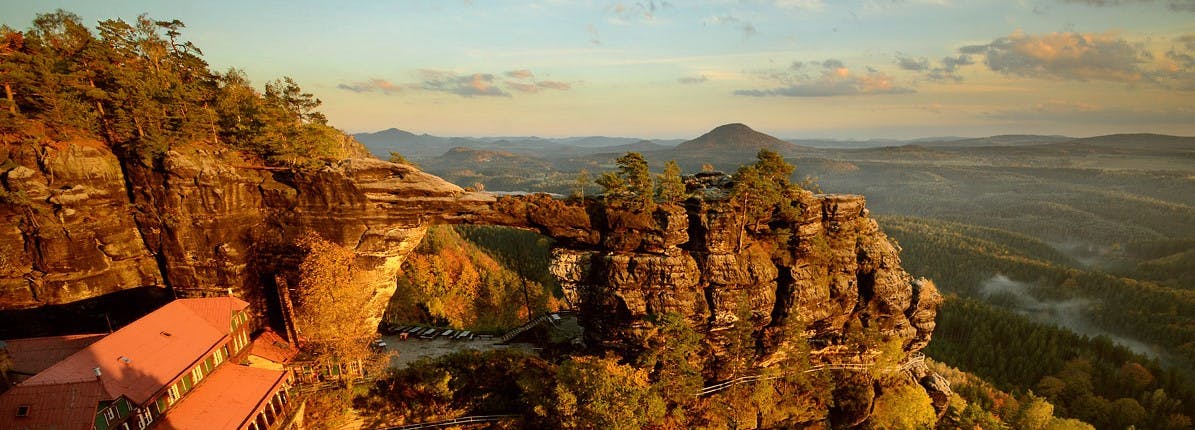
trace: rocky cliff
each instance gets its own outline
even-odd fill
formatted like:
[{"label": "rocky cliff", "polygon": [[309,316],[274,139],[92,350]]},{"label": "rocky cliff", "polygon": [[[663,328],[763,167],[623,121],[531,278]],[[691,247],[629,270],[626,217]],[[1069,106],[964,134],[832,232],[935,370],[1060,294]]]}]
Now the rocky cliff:
[{"label": "rocky cliff", "polygon": [[74,302],[123,290],[149,286],[164,288],[181,297],[232,293],[251,301],[259,312],[277,311],[277,279],[287,278],[301,256],[293,244],[300,235],[313,232],[354,249],[373,282],[359,287],[377,291],[366,315],[378,320],[394,288],[393,278],[404,256],[420,241],[429,223],[452,218],[457,205],[484,205],[495,200],[492,196],[466,193],[458,187],[412,167],[368,158],[349,159],[314,171],[267,168],[233,150],[194,144],[168,152],[154,163],[117,155],[105,143],[86,139],[58,142],[26,135],[23,139],[9,138],[0,145],[0,180],[3,184],[0,205],[0,294],[0,309],[16,309]]},{"label": "rocky cliff", "polygon": [[[895,362],[904,362],[928,343],[941,298],[930,281],[916,280],[901,269],[898,251],[868,215],[863,196],[802,194],[790,204],[798,216],[787,221],[750,222],[715,190],[706,197],[635,211],[608,207],[596,200],[565,202],[542,195],[500,197],[467,191],[412,167],[366,158],[347,159],[313,171],[263,167],[234,151],[194,144],[168,152],[154,163],[119,157],[100,141],[57,142],[28,138],[4,141],[0,177],[4,185],[0,210],[0,307],[8,309],[72,302],[135,287],[161,287],[180,297],[233,293],[278,322],[278,288],[289,283],[301,254],[293,243],[310,231],[354,249],[370,281],[349,287],[373,290],[373,300],[362,315],[377,321],[395,289],[394,277],[405,255],[421,240],[429,223],[497,224],[536,230],[557,240],[552,272],[562,281],[568,301],[578,310],[590,346],[632,354],[641,348],[639,333],[659,314],[674,313],[684,317],[704,339],[702,371],[706,380],[720,381],[779,366],[800,355],[813,363],[875,363],[878,342],[899,345]],[[910,377],[926,377],[925,371],[913,367]]]}]

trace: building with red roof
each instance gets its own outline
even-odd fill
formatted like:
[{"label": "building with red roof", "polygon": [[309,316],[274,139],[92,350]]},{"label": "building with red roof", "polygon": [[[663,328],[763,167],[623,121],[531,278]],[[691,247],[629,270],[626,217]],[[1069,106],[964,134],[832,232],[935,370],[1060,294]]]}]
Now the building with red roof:
[{"label": "building with red roof", "polygon": [[[289,402],[285,392],[290,386],[290,374],[284,371],[248,368],[231,362],[230,358],[242,357],[248,349],[250,325],[246,302],[231,296],[176,300],[75,352],[24,381],[0,397],[0,429],[50,429],[143,430],[168,421],[177,410],[182,415],[166,428],[228,428],[266,430],[280,422],[277,418]],[[228,399],[227,404],[217,402],[223,413],[244,412],[246,416],[227,419],[229,427],[208,423],[195,427],[178,427],[194,411],[198,402],[183,402],[194,397],[200,399]]]},{"label": "building with red roof", "polygon": [[35,375],[81,350],[107,335],[108,334],[83,334],[17,339],[0,342],[3,348],[10,358],[9,372],[14,378],[14,382],[19,382]]}]

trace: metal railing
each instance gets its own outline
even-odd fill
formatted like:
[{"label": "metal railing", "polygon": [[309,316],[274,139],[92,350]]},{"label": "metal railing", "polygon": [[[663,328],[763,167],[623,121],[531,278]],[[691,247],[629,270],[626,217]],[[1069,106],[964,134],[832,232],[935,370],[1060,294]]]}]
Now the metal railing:
[{"label": "metal railing", "polygon": [[380,428],[386,430],[407,430],[428,429],[441,428],[462,425],[495,422],[505,420],[519,419],[523,416],[514,414],[508,414],[506,415],[485,415],[461,417],[438,421],[412,424],[390,427]]},{"label": "metal railing", "polygon": [[[726,389],[732,386],[744,383],[780,379],[792,374],[794,372],[786,372],[776,375],[760,375],[760,374],[744,376],[704,387],[695,396],[700,397],[715,393]],[[805,369],[800,373],[811,373],[828,370],[869,371],[876,365],[872,364],[852,363],[830,363],[815,366]],[[908,359],[898,365],[882,370],[886,372],[906,371],[925,362],[925,357],[923,353],[917,352],[910,355]]]}]

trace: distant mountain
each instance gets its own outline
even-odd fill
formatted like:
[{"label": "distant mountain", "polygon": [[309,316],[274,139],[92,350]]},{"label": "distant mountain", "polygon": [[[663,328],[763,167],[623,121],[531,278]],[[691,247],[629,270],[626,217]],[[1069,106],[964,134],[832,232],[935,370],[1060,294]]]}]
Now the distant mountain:
[{"label": "distant mountain", "polygon": [[460,174],[466,170],[484,175],[511,175],[541,173],[553,170],[552,165],[549,161],[535,157],[506,151],[475,149],[463,147],[456,147],[449,150],[442,155],[422,161],[421,166],[427,170],[447,175]]},{"label": "distant mountain", "polygon": [[425,134],[419,135],[395,128],[384,130],[372,133],[359,133],[352,135],[376,156],[383,159],[388,158],[390,151],[398,152],[409,159],[418,160],[437,156],[454,147],[461,146],[472,146],[471,139],[463,138],[448,138],[433,136]]},{"label": "distant mountain", "polygon": [[678,145],[675,150],[680,153],[719,152],[747,152],[753,155],[760,149],[766,148],[782,153],[792,153],[801,147],[766,134],[758,132],[741,123],[733,123],[720,126],[701,136]]},{"label": "distant mountain", "polygon": [[1063,142],[1075,139],[1070,137],[1057,135],[997,135],[995,136],[976,138],[944,138],[940,140],[926,139],[919,139],[915,141],[918,145],[929,146],[972,147],[999,146],[1025,146],[1047,144]]},{"label": "distant mountain", "polygon": [[1118,134],[1076,139],[1072,140],[1072,143],[1097,147],[1122,149],[1140,151],[1178,151],[1182,152],[1195,151],[1195,137],[1187,137],[1142,133],[1140,134]]},{"label": "distant mountain", "polygon": [[649,140],[634,138],[595,136],[559,138],[544,138],[532,136],[517,136],[472,138],[458,137],[441,137],[424,134],[416,134],[396,128],[371,133],[360,133],[353,135],[376,156],[385,159],[391,151],[400,153],[406,158],[416,161],[422,161],[438,157],[457,147],[501,151],[543,158],[564,158],[609,153],[633,151],[645,152],[669,149],[682,141],[677,139],[667,140]]}]

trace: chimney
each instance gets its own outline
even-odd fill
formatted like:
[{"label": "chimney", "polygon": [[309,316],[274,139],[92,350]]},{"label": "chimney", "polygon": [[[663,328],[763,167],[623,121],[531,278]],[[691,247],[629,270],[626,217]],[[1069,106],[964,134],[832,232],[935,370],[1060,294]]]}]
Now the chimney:
[{"label": "chimney", "polygon": [[95,367],[93,370],[94,373],[97,379],[99,379],[102,375],[101,368],[99,367]]}]

